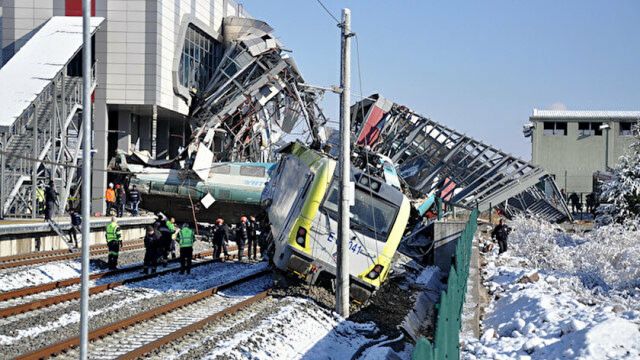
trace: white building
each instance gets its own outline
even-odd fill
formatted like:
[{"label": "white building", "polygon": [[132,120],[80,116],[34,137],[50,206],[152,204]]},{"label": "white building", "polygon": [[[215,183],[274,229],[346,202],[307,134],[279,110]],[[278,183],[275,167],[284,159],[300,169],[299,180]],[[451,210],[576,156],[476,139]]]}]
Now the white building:
[{"label": "white building", "polygon": [[[94,147],[97,151],[93,161],[95,169],[104,169],[116,150],[147,150],[160,159],[176,155],[179,148],[188,141],[189,128],[185,118],[189,110],[189,87],[206,82],[213,72],[223,52],[222,19],[227,16],[246,16],[243,9],[232,0],[93,0],[92,15],[106,18],[94,37],[95,66],[97,85],[94,95]],[[2,64],[7,62],[52,16],[81,16],[81,0],[0,0],[0,23],[2,27]],[[106,172],[97,170],[93,174],[92,193],[94,198],[101,197],[107,180]],[[94,211],[103,211],[102,202],[95,202]]]}]

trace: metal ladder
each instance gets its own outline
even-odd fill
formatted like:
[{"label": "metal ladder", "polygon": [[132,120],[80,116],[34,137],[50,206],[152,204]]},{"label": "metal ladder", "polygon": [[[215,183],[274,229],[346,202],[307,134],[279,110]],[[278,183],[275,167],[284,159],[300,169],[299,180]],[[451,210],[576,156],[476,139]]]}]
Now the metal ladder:
[{"label": "metal ladder", "polygon": [[79,249],[74,246],[75,245],[69,235],[68,237],[60,227],[58,223],[51,219],[48,219],[47,221],[53,231],[66,243],[69,250],[69,252],[77,252],[78,250]]}]

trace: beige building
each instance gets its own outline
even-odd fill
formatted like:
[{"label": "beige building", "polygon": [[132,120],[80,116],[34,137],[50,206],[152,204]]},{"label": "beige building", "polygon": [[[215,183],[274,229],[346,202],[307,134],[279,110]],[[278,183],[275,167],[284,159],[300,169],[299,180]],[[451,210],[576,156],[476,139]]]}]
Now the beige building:
[{"label": "beige building", "polygon": [[557,110],[542,110],[534,109],[529,123],[524,126],[524,135],[531,138],[532,150],[532,163],[541,166],[554,176],[557,184],[569,194],[573,192],[584,194],[593,191],[592,178],[595,171],[604,171],[607,167],[613,167],[616,163],[618,158],[627,150],[632,138],[631,128],[640,118],[640,111],[579,111]]}]

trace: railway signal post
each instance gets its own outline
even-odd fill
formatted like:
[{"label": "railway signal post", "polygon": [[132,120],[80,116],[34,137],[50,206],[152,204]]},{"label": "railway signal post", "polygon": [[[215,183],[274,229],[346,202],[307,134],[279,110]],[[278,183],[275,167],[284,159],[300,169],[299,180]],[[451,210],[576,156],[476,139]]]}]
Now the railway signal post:
[{"label": "railway signal post", "polygon": [[349,316],[349,274],[348,251],[350,223],[350,150],[350,68],[351,56],[350,39],[352,35],[350,22],[351,16],[350,9],[344,8],[342,12],[341,37],[341,89],[340,114],[340,134],[341,147],[339,163],[340,167],[340,195],[339,218],[339,233],[337,257],[337,264],[336,311],[345,318]]}]

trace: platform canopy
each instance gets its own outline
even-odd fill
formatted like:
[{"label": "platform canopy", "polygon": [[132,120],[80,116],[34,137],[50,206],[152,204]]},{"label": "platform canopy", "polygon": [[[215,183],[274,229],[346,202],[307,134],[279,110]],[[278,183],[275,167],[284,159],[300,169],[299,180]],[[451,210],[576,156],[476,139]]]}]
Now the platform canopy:
[{"label": "platform canopy", "polygon": [[[51,17],[27,42],[0,70],[0,130],[9,128],[54,78],[73,58],[82,48],[83,41],[81,17]],[[105,19],[100,17],[92,17],[91,22],[91,32],[94,33]]]}]

